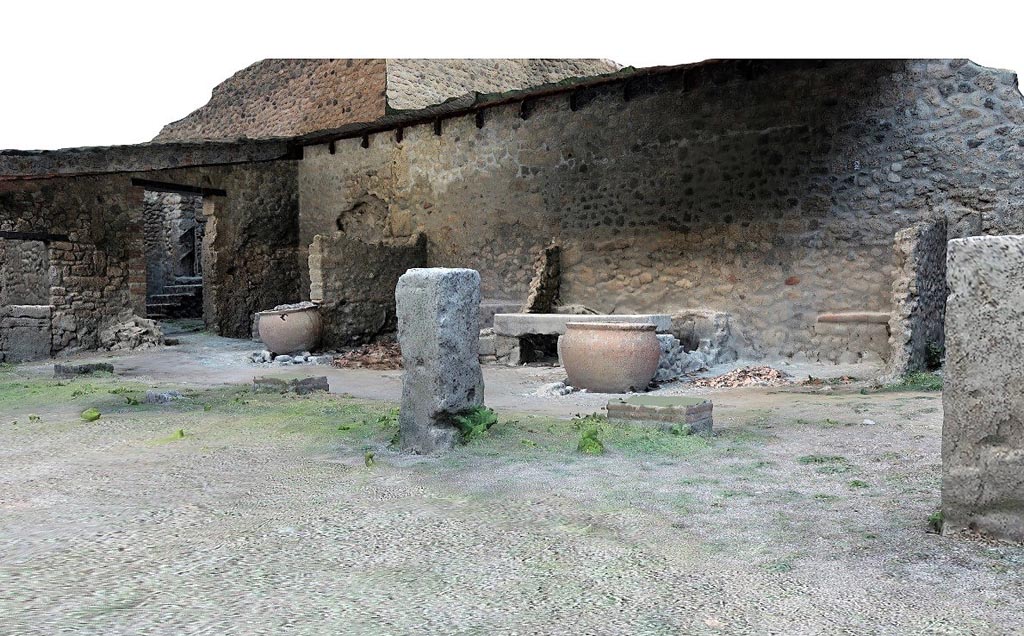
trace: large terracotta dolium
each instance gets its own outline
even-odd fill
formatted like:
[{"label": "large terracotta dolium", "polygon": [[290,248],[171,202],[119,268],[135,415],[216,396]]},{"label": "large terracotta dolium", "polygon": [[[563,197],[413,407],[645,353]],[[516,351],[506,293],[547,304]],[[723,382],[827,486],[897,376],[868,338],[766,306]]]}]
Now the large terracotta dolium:
[{"label": "large terracotta dolium", "polygon": [[259,313],[258,331],[262,341],[270,352],[281,355],[313,350],[319,343],[322,331],[322,320],[317,307],[311,306],[293,309],[267,310]]},{"label": "large terracotta dolium", "polygon": [[566,333],[561,339],[560,350],[561,358],[571,386],[593,392],[610,393],[620,393],[645,390],[657,371],[660,353],[660,348],[655,331],[655,325],[647,323],[632,324],[628,323],[600,322],[589,323],[569,322],[566,326]]}]

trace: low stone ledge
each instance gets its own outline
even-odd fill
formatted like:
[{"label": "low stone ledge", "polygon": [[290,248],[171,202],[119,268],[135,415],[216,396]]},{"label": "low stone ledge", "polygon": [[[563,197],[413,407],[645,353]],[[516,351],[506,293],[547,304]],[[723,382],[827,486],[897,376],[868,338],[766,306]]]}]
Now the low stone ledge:
[{"label": "low stone ledge", "polygon": [[836,312],[834,313],[823,313],[818,315],[816,320],[820,323],[857,323],[880,324],[888,324],[892,314],[885,312]]},{"label": "low stone ledge", "polygon": [[9,305],[9,315],[14,318],[50,319],[54,308],[52,305]]}]

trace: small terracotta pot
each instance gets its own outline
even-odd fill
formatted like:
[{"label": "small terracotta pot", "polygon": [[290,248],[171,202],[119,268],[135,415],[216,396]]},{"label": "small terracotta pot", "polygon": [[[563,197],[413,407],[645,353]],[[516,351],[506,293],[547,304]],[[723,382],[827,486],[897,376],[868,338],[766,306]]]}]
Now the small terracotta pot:
[{"label": "small terracotta pot", "polygon": [[561,338],[560,355],[571,386],[589,391],[605,393],[620,393],[646,390],[657,370],[660,356],[660,348],[653,323],[635,323],[596,322],[592,323],[570,322],[566,324],[566,334]]},{"label": "small terracotta pot", "polygon": [[322,331],[322,321],[317,306],[294,309],[270,310],[259,313],[258,330],[261,339],[270,352],[281,355],[313,350],[319,343]]}]

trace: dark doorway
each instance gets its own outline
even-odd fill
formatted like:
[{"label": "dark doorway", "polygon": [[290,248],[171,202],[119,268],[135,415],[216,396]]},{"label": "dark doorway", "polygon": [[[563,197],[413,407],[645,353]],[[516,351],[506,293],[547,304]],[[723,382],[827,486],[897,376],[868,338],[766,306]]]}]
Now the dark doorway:
[{"label": "dark doorway", "polygon": [[203,214],[203,198],[201,194],[146,190],[144,194],[144,220],[147,284],[147,317],[154,319],[179,318],[202,318],[203,263],[202,246],[206,220]]}]

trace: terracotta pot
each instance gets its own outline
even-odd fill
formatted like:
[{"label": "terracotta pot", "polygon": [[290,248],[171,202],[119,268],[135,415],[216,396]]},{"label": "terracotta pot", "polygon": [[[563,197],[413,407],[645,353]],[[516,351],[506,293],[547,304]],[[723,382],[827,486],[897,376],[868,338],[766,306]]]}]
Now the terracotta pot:
[{"label": "terracotta pot", "polygon": [[656,336],[654,323],[634,323],[596,322],[592,323],[570,322],[566,326],[566,333],[561,339],[560,352],[563,365],[568,376],[568,383],[574,387],[600,393],[620,393],[645,390],[657,371],[660,354],[659,342]]},{"label": "terracotta pot", "polygon": [[261,340],[271,352],[281,355],[313,350],[320,341],[322,330],[322,321],[317,306],[310,306],[294,309],[281,309],[259,312],[258,329]]}]

